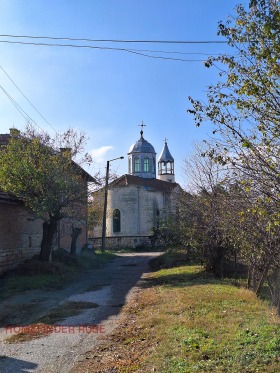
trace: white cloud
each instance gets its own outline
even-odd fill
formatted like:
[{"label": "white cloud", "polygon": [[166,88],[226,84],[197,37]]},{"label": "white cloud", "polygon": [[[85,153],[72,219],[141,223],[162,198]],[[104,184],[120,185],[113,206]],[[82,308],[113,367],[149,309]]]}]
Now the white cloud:
[{"label": "white cloud", "polygon": [[94,149],[90,151],[90,153],[94,162],[99,163],[103,163],[105,160],[105,156],[108,151],[114,149],[114,147],[112,146],[101,146],[100,148]]}]

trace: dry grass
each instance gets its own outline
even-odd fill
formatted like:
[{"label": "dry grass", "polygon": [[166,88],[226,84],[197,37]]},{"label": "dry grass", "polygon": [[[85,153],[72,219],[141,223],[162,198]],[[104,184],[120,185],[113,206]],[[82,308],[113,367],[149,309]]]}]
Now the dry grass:
[{"label": "dry grass", "polygon": [[257,299],[253,293],[243,288],[238,288],[214,278],[201,271],[199,266],[182,266],[169,269],[164,269],[154,273],[148,278],[146,288],[139,292],[137,299],[126,307],[122,322],[116,330],[86,357],[86,361],[75,368],[75,372],[110,372],[119,373],[142,372],[177,373],[210,372],[280,372],[280,322],[273,309],[269,308],[267,304]]}]

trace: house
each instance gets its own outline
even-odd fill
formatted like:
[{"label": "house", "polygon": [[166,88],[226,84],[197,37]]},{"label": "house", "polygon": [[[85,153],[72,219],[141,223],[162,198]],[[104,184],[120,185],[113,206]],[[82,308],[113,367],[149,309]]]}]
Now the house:
[{"label": "house", "polygon": [[[120,177],[108,185],[108,195],[106,229],[106,247],[110,248],[121,247],[133,247],[145,245],[151,245],[153,234],[158,224],[159,219],[165,219],[175,207],[175,201],[177,193],[181,190],[180,186],[175,182],[174,165],[174,159],[169,150],[166,140],[162,151],[158,159],[158,173],[156,165],[156,153],[154,148],[143,136],[143,130],[141,130],[139,139],[130,148],[128,154],[128,173]],[[89,240],[96,248],[101,247],[102,231],[102,224],[93,227]],[[95,192],[93,196],[94,201],[100,204],[104,203],[104,188],[99,191]]]},{"label": "house", "polygon": [[[32,211],[25,206],[23,202],[16,197],[0,191],[0,274],[14,267],[21,262],[40,252],[40,246],[42,238],[42,225],[43,221],[36,216]],[[70,250],[73,228],[81,228],[81,233],[78,238],[77,249],[81,248],[88,242],[88,215],[87,206],[76,203],[74,207],[79,213],[79,217],[74,220],[69,221],[65,219],[59,222],[56,237],[55,247]],[[88,182],[95,182],[94,178],[72,161],[74,167],[78,169],[81,176],[81,188],[87,189]],[[10,139],[10,134],[0,134],[0,146],[6,145]]]}]

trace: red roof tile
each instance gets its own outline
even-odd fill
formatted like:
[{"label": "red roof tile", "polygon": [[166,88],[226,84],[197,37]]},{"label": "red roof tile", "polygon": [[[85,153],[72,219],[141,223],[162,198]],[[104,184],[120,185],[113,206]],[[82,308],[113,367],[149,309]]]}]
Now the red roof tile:
[{"label": "red roof tile", "polygon": [[123,187],[123,186],[134,185],[146,187],[150,189],[150,190],[159,191],[171,192],[175,187],[179,186],[179,184],[170,182],[164,181],[157,179],[142,178],[137,176],[126,174],[125,174],[111,183],[110,182],[110,186]]}]

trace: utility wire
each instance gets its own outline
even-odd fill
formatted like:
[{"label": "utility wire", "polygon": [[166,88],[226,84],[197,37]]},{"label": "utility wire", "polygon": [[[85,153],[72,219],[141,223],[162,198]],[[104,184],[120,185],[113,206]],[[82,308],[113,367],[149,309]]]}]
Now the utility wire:
[{"label": "utility wire", "polygon": [[[0,68],[5,74],[13,84],[19,91],[23,96],[35,110],[48,125],[57,133],[56,129],[54,128],[36,108],[26,96],[22,91],[12,79],[8,74],[3,68],[1,65]],[[3,89],[2,86],[1,88]]]},{"label": "utility wire", "polygon": [[0,37],[23,38],[36,39],[59,40],[79,41],[96,42],[104,42],[127,43],[151,43],[156,44],[154,43],[163,44],[225,44],[228,42],[226,41],[211,40],[197,41],[175,40],[130,40],[108,39],[100,39],[80,38],[60,37],[40,36],[20,35],[2,34],[4,35],[0,35]]},{"label": "utility wire", "polygon": [[12,103],[19,112],[27,122],[30,121],[34,123],[40,130],[44,132],[40,126],[25,112],[22,108],[9,94],[0,84],[0,87],[4,93]]},{"label": "utility wire", "polygon": [[187,59],[177,58],[158,56],[150,55],[143,53],[138,52],[132,49],[120,48],[106,47],[102,47],[87,45],[64,44],[46,43],[21,42],[19,41],[1,41],[0,39],[0,43],[18,44],[29,45],[41,46],[60,47],[82,48],[96,49],[103,50],[111,50],[122,51],[142,56],[150,58],[168,60],[180,61],[185,62],[203,62],[206,60],[194,59]]},{"label": "utility wire", "polygon": [[143,49],[131,49],[131,48],[128,50],[133,51],[145,52],[158,53],[172,54],[187,55],[202,55],[207,56],[222,55],[219,53],[211,53],[193,52],[188,52],[170,51],[157,50]]}]

